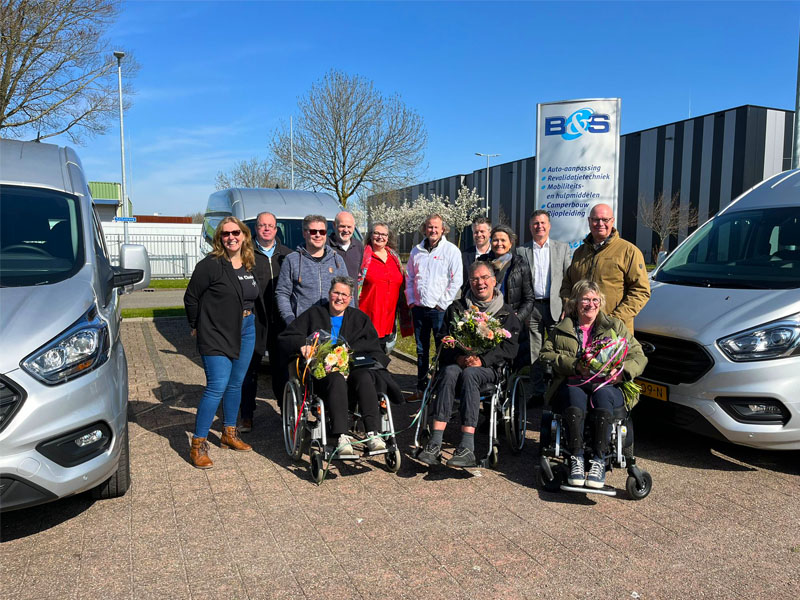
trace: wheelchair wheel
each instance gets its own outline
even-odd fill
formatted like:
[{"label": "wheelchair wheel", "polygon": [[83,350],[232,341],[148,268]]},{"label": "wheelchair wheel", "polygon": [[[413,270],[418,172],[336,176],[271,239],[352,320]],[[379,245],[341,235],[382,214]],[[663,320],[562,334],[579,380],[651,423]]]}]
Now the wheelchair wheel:
[{"label": "wheelchair wheel", "polygon": [[506,410],[504,415],[505,419],[505,430],[507,443],[514,454],[521,452],[525,443],[527,424],[527,413],[524,384],[521,377],[514,377],[512,386]]},{"label": "wheelchair wheel", "polygon": [[399,450],[390,451],[385,454],[385,462],[387,467],[390,472],[395,473],[399,471],[401,464],[401,454]]},{"label": "wheelchair wheel", "polygon": [[642,470],[641,474],[644,486],[640,488],[637,483],[636,479],[633,475],[629,475],[626,481],[626,489],[630,497],[634,500],[641,500],[648,496],[652,489],[652,478],[649,472]]},{"label": "wheelchair wheel", "polygon": [[282,405],[282,415],[284,439],[286,452],[291,456],[293,460],[298,460],[302,457],[303,449],[303,442],[305,431],[305,418],[300,413],[302,398],[299,385],[296,381],[290,380],[285,384]]},{"label": "wheelchair wheel", "polygon": [[316,484],[321,484],[324,474],[323,454],[317,450],[312,450],[310,456],[310,461],[309,468],[312,479]]}]

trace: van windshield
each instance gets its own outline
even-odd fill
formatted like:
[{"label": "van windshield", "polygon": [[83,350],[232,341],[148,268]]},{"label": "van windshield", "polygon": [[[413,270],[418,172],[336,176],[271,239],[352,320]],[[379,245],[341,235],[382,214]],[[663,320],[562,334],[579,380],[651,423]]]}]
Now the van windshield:
[{"label": "van windshield", "polygon": [[655,281],[684,285],[712,287],[749,289],[792,289],[800,287],[800,207],[783,207],[758,209],[720,214],[705,224],[671,255],[654,276]]},{"label": "van windshield", "polygon": [[0,186],[0,283],[1,287],[14,287],[52,284],[69,278],[79,270],[84,261],[79,199],[62,192],[13,186]]}]

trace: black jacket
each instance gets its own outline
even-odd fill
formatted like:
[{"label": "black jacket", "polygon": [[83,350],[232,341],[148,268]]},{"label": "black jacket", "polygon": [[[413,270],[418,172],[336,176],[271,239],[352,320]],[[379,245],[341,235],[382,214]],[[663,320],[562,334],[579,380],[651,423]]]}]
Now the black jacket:
[{"label": "black jacket", "polygon": [[[376,330],[368,316],[358,309],[348,306],[345,310],[339,334],[348,344],[353,354],[366,355],[375,359],[379,366],[372,371],[375,376],[376,388],[378,392],[385,392],[393,403],[400,403],[403,398],[402,392],[386,368],[390,358],[382,351]],[[308,336],[319,330],[331,332],[331,322],[328,303],[321,305],[314,305],[298,316],[278,337],[282,355],[286,357],[296,356],[301,346],[305,345]]]},{"label": "black jacket", "polygon": [[462,285],[462,296],[469,288],[469,267],[475,262],[480,259],[485,259],[489,254],[478,254],[476,246],[471,246],[462,252],[462,266],[463,270]]},{"label": "black jacket", "polygon": [[[511,337],[489,350],[478,355],[484,367],[493,367],[500,366],[503,362],[513,360],[517,355],[519,344],[519,337],[522,326],[519,320],[507,302],[495,316],[501,323],[503,327],[511,333]],[[450,335],[455,321],[468,308],[464,297],[456,300],[450,305],[445,313],[442,327],[437,336],[437,343],[444,337]],[[440,358],[440,367],[457,363],[457,357],[468,354],[456,345],[454,348],[442,347]]]},{"label": "black jacket", "polygon": [[[243,307],[241,285],[230,262],[224,258],[208,255],[196,265],[184,296],[184,303],[190,327],[197,330],[197,347],[201,355],[222,355],[232,359],[238,359],[241,342],[241,330]],[[255,302],[256,324],[256,351],[263,354],[266,346],[267,316],[262,295]],[[254,274],[260,289],[264,289],[268,283],[269,276],[268,261],[263,255],[255,252],[255,265]]]},{"label": "black jacket", "polygon": [[270,330],[274,327],[282,328],[283,324],[275,299],[275,289],[282,264],[286,256],[292,252],[290,248],[276,241],[276,245],[271,258],[262,253],[260,247],[254,243],[256,253],[260,254],[266,258],[268,262],[268,281],[266,285],[262,290],[262,294],[267,315]]},{"label": "black jacket", "polygon": [[[526,324],[534,306],[535,298],[531,279],[530,268],[525,258],[513,252],[512,261],[505,273],[506,277],[504,300],[515,312],[521,323]],[[485,258],[490,262],[496,257],[491,251]],[[501,285],[502,281],[497,281],[498,289]]]}]

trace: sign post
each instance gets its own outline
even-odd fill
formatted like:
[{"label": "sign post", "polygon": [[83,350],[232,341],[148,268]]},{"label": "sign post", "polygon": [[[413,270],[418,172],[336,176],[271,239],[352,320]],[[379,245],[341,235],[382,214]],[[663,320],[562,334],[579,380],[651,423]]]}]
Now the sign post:
[{"label": "sign post", "polygon": [[589,232],[588,217],[593,206],[602,203],[611,205],[615,218],[617,213],[620,130],[620,98],[563,101],[537,104],[536,166],[537,170],[537,184],[535,190],[535,207],[550,212],[552,227],[550,237],[568,243],[573,252]]}]

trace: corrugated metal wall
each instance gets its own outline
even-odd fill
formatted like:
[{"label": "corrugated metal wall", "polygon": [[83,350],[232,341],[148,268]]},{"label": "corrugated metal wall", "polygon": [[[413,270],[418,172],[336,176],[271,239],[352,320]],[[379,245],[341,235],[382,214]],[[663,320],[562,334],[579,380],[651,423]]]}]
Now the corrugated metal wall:
[{"label": "corrugated metal wall", "polygon": [[[636,219],[639,199],[651,202],[661,194],[667,199],[679,193],[680,202],[697,208],[701,224],[740,194],[769,176],[790,168],[793,112],[748,105],[620,136],[620,200],[617,217],[617,227],[624,238],[636,243],[650,261],[655,239],[653,233]],[[494,222],[501,218],[516,230],[522,243],[531,240],[526,218],[534,209],[535,156],[490,167],[490,214]],[[485,169],[477,169],[470,174],[454,176],[416,185],[401,191],[401,195],[412,200],[422,193],[438,193],[454,198],[461,182],[485,195]],[[669,240],[668,249],[672,249],[691,231],[685,226],[678,235]],[[412,236],[404,236],[401,251],[410,251]],[[462,245],[469,245],[471,235],[462,237]]]}]

